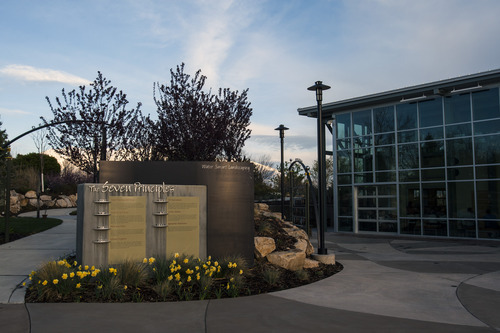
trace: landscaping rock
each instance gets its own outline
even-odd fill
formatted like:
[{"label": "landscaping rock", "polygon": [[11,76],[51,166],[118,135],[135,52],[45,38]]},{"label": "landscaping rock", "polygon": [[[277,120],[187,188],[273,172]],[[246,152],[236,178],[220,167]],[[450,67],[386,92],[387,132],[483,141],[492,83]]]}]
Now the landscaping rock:
[{"label": "landscaping rock", "polygon": [[68,206],[68,205],[67,201],[62,198],[56,200],[56,206],[60,208],[67,208]]},{"label": "landscaping rock", "polygon": [[28,204],[31,206],[36,208],[42,205],[42,202],[35,198],[36,199],[28,199]]},{"label": "landscaping rock", "polygon": [[262,258],[273,252],[276,248],[275,242],[273,238],[267,237],[254,237],[254,241],[255,249],[254,253],[257,258]]},{"label": "landscaping rock", "polygon": [[315,268],[319,267],[320,262],[312,259],[306,258],[304,264],[304,269]]},{"label": "landscaping rock", "polygon": [[309,256],[314,253],[314,249],[312,245],[308,239],[298,239],[296,243],[295,244],[295,248],[305,252],[306,256]]},{"label": "landscaping rock", "polygon": [[284,268],[288,270],[295,271],[302,269],[304,265],[306,257],[305,252],[301,251],[297,249],[293,249],[288,251],[282,251],[274,252],[266,256],[267,260],[271,263],[280,267]]},{"label": "landscaping rock", "polygon": [[293,228],[284,228],[284,231],[291,236],[297,239],[306,239],[308,240],[309,238],[306,232],[303,230],[299,228],[294,226]]},{"label": "landscaping rock", "polygon": [[25,197],[29,199],[36,199],[37,197],[37,195],[35,191],[28,191],[27,193],[26,191]]}]

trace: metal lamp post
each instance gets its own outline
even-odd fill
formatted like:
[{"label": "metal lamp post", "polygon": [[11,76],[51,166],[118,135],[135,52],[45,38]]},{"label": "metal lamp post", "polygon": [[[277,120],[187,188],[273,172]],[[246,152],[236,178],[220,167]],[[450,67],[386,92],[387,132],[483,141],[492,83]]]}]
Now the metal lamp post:
[{"label": "metal lamp post", "polygon": [[325,149],[325,132],[322,114],[322,92],[331,88],[331,87],[323,84],[322,81],[316,81],[314,85],[308,88],[308,90],[316,92],[317,112],[318,157],[318,188],[319,210],[318,228],[319,238],[318,254],[327,254],[327,249],[325,246],[326,213],[326,172]]},{"label": "metal lamp post", "polygon": [[281,174],[281,218],[284,219],[284,199],[285,195],[284,190],[284,131],[290,129],[281,124],[274,130],[278,130],[279,132],[281,144],[281,164],[280,168]]}]

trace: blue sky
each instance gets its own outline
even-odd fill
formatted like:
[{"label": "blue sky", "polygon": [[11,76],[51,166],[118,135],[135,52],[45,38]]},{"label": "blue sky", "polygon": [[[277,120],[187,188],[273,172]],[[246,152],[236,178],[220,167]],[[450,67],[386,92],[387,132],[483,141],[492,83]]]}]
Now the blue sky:
[{"label": "blue sky", "polygon": [[[334,0],[247,1],[189,0],[41,1],[1,0],[0,7],[0,120],[11,139],[39,124],[41,115],[51,120],[51,113],[45,98],[60,96],[62,87],[69,91],[93,80],[99,70],[117,87],[127,93],[131,108],[141,101],[143,113],[155,115],[156,111],[152,96],[153,82],[167,83],[170,78],[169,70],[182,62],[186,63],[186,72],[194,74],[199,68],[207,78],[207,88],[229,87],[234,90],[249,89],[249,99],[253,106],[252,135],[243,150],[257,161],[262,155],[269,155],[273,161],[279,161],[279,136],[274,129],[282,123],[290,128],[285,137],[285,159],[301,158],[309,165],[316,157],[316,120],[297,116],[297,108],[316,104],[314,94],[306,89],[319,79],[333,88],[324,93],[324,103],[493,69],[500,68],[500,19],[500,0],[409,0],[338,1]],[[36,151],[32,138],[28,136],[12,145],[13,154]]]}]

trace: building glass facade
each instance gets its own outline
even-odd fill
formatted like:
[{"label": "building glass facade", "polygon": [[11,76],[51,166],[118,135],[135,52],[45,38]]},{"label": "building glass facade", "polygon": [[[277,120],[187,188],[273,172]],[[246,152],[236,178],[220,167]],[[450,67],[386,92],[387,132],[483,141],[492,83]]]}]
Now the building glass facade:
[{"label": "building glass facade", "polygon": [[336,231],[357,232],[376,232],[406,235],[500,239],[500,101],[498,85],[482,89],[417,98],[407,102],[403,100],[382,105],[358,108],[354,105],[351,109],[331,113],[334,120],[333,138],[334,142],[335,177],[334,188],[335,196],[334,211]]}]

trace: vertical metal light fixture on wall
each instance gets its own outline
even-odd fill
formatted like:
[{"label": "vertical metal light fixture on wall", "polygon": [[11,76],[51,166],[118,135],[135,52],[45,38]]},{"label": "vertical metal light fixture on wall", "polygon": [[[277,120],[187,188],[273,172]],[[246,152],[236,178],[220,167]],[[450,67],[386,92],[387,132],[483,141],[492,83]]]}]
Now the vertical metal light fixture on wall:
[{"label": "vertical metal light fixture on wall", "polygon": [[281,144],[281,163],[280,167],[281,179],[281,218],[284,219],[284,195],[285,197],[284,188],[284,131],[290,129],[281,124],[274,130],[278,130],[279,132]]},{"label": "vertical metal light fixture on wall", "polygon": [[325,148],[325,125],[323,121],[322,110],[322,92],[331,88],[331,87],[323,84],[322,81],[316,81],[314,85],[308,88],[308,90],[316,92],[317,110],[317,117],[318,165],[318,187],[319,209],[319,217],[317,217],[317,221],[319,237],[318,254],[327,254],[327,249],[325,246],[326,213],[326,171]]}]

